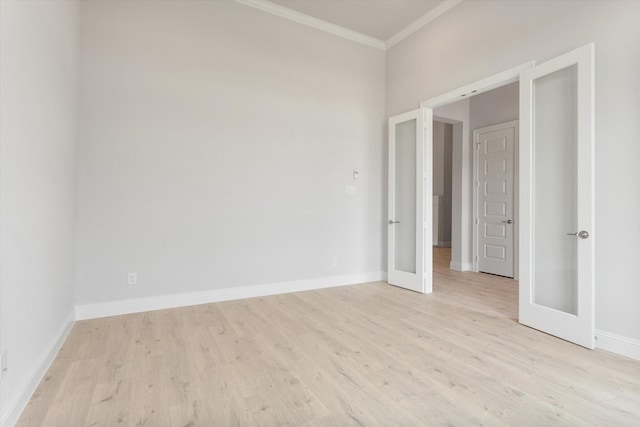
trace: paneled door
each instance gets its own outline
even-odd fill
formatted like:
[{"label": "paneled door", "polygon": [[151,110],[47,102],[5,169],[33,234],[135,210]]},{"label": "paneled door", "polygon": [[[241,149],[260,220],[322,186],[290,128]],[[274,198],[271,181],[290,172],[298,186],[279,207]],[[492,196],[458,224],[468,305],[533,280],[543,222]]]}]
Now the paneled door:
[{"label": "paneled door", "polygon": [[520,264],[519,319],[521,323],[589,348],[594,348],[594,105],[594,45],[588,45],[522,72],[520,82]]},{"label": "paneled door", "polygon": [[517,127],[517,121],[514,121],[474,130],[473,134],[476,147],[476,226],[477,234],[476,257],[478,271],[514,278],[514,229],[515,225],[514,206],[514,157]]},{"label": "paneled door", "polygon": [[389,118],[389,171],[388,186],[389,200],[387,225],[388,229],[388,283],[397,286],[422,293],[431,292],[431,250],[425,250],[425,242],[431,243],[431,228],[424,225],[431,224],[431,199],[424,198],[424,188],[431,188],[431,171],[425,174],[425,165],[431,165],[431,148],[425,149],[425,132],[431,132],[432,120],[430,110],[419,109]]}]

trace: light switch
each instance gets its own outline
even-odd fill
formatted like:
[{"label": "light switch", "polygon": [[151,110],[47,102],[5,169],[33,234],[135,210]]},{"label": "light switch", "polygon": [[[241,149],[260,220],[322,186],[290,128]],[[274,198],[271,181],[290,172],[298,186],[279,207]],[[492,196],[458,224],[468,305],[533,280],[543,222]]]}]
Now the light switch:
[{"label": "light switch", "polygon": [[350,195],[355,195],[356,193],[356,187],[354,186],[349,185],[345,186],[345,194]]}]

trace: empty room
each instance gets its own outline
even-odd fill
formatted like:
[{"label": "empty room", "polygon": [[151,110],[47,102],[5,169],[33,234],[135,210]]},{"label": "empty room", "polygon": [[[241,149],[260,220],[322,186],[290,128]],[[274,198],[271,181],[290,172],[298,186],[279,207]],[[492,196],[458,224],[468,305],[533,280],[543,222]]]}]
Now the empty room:
[{"label": "empty room", "polygon": [[0,0],[0,426],[471,426],[640,426],[640,276],[635,264],[640,254],[640,24],[639,0]]}]

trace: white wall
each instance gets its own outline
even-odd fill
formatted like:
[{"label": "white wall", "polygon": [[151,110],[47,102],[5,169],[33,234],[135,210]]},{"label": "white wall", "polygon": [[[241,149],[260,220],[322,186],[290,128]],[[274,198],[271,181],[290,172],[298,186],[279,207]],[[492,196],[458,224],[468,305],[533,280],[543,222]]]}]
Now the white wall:
[{"label": "white wall", "polygon": [[2,237],[0,249],[0,314],[0,347],[8,352],[8,372],[1,385],[0,398],[3,422],[12,423],[25,401],[19,398],[29,397],[29,387],[38,383],[37,370],[73,317],[74,295],[73,286],[74,246],[78,41],[78,5],[74,2],[1,1],[0,6],[0,109],[1,113],[0,140],[0,233]]},{"label": "white wall", "polygon": [[[83,2],[81,24],[81,95],[77,278],[76,303],[85,304],[277,282],[383,271],[386,207],[382,205],[384,134],[384,53],[233,2],[180,2]],[[127,286],[127,272],[138,272],[138,286]],[[345,196],[345,184],[357,186],[356,196]],[[360,170],[360,179],[352,180],[352,169]],[[339,258],[337,267],[330,265],[333,256]]]},{"label": "white wall", "polygon": [[452,140],[452,202],[451,257],[450,268],[459,271],[466,271],[472,269],[471,259],[472,255],[471,244],[471,202],[472,198],[471,187],[471,164],[472,154],[469,142],[470,134],[470,105],[469,98],[449,104],[444,105],[434,109],[434,118],[449,123],[453,125]]},{"label": "white wall", "polygon": [[452,194],[451,190],[452,168],[452,141],[453,125],[451,124],[438,121],[434,121],[433,126],[433,186],[432,190],[433,194],[442,196],[440,200],[440,209],[438,233],[437,239],[439,245],[447,244],[451,244],[451,206]]},{"label": "white wall", "polygon": [[444,188],[444,149],[445,129],[446,123],[435,120],[433,122],[433,139],[432,156],[433,161],[432,182],[432,191],[434,195],[438,194],[442,195]]},{"label": "white wall", "polygon": [[470,106],[470,122],[471,132],[476,129],[519,119],[519,83],[515,82],[469,98]]},{"label": "white wall", "polygon": [[640,2],[630,1],[551,2],[527,1],[509,2],[497,1],[475,1],[461,3],[427,27],[387,51],[387,116],[416,108],[421,101],[533,59],[540,62],[591,42],[596,44],[596,205],[596,328],[633,339],[640,339],[640,289],[638,275],[635,267],[640,248],[640,170],[636,162],[640,155],[640,97],[640,55],[636,54],[640,40],[640,26],[636,23],[640,12]]}]

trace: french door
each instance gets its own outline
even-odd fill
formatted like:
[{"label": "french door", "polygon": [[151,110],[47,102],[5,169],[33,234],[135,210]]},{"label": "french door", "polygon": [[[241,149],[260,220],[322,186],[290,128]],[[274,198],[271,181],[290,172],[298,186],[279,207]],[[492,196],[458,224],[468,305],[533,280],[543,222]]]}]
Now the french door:
[{"label": "french door", "polygon": [[388,187],[389,191],[388,240],[388,283],[397,286],[423,293],[431,292],[431,250],[425,250],[425,242],[431,242],[431,227],[425,227],[431,224],[431,198],[424,198],[424,188],[431,188],[432,183],[431,171],[425,171],[425,165],[431,166],[431,149],[425,149],[425,135],[432,133],[432,119],[431,110],[419,109],[389,118],[389,170]]},{"label": "french door", "polygon": [[519,319],[521,323],[589,348],[594,348],[594,132],[594,46],[588,45],[522,72],[520,82],[520,266]]},{"label": "french door", "polygon": [[[519,225],[519,321],[523,324],[589,348],[594,348],[594,115],[594,45],[589,45],[538,65],[520,71],[520,76]],[[429,107],[389,118],[389,164],[388,283],[420,292],[432,292],[432,251],[424,245],[431,242],[431,218],[432,154],[431,139],[433,110]],[[442,97],[458,98],[452,92],[422,105],[442,105]]]}]

